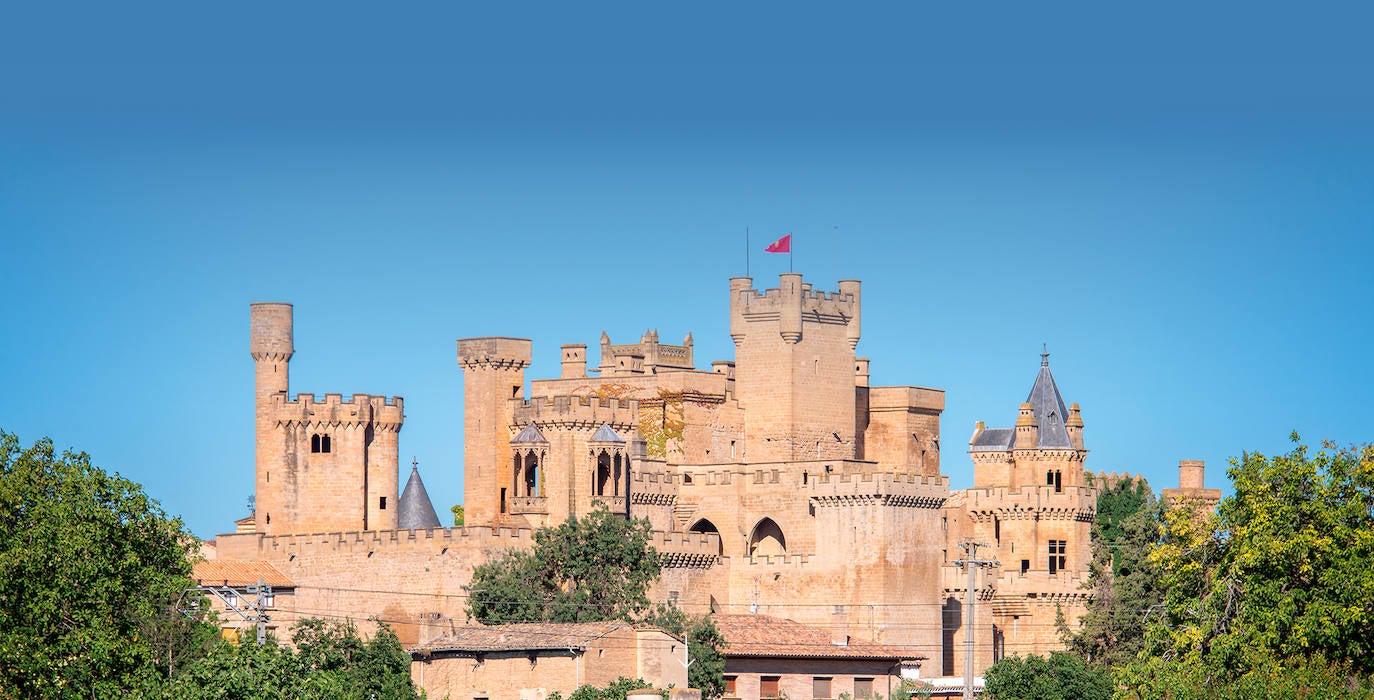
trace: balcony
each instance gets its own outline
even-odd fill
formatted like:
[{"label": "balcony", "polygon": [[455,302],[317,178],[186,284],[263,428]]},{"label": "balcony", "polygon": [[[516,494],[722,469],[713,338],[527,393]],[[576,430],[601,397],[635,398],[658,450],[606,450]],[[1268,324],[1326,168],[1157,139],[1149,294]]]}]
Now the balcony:
[{"label": "balcony", "polygon": [[625,496],[593,495],[592,500],[594,505],[599,504],[604,505],[607,509],[613,513],[627,513],[627,499]]},{"label": "balcony", "polygon": [[547,497],[537,496],[518,496],[510,498],[508,511],[512,514],[549,514],[547,501]]}]

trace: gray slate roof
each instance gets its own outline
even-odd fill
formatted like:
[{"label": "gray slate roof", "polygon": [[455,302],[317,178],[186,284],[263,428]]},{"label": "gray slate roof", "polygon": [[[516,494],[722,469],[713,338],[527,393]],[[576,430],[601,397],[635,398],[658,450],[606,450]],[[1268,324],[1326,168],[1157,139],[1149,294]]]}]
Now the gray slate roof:
[{"label": "gray slate roof", "polygon": [[619,435],[607,424],[603,423],[592,436],[591,441],[596,442],[602,442],[623,443],[627,441]]},{"label": "gray slate roof", "polygon": [[511,442],[511,444],[528,443],[546,443],[548,442],[534,424],[530,422]]},{"label": "gray slate roof", "polygon": [[1066,427],[1067,409],[1050,371],[1046,353],[1034,384],[1026,401],[1031,404],[1038,426],[1038,448],[1073,448]]},{"label": "gray slate roof", "polygon": [[399,498],[398,511],[398,529],[424,529],[440,527],[440,523],[417,469],[413,467],[410,477]]},{"label": "gray slate roof", "polygon": [[[1066,421],[1068,411],[1049,368],[1047,352],[1042,358],[1042,365],[1026,401],[1031,405],[1038,427],[1038,448],[1059,449],[1072,449],[1072,443],[1067,432]],[[981,432],[971,446],[969,451],[1002,451],[1014,449],[1015,441],[1015,428],[992,428]]]},{"label": "gray slate roof", "polygon": [[971,451],[1003,451],[1012,449],[1015,435],[1014,428],[995,428],[982,430],[971,447]]}]

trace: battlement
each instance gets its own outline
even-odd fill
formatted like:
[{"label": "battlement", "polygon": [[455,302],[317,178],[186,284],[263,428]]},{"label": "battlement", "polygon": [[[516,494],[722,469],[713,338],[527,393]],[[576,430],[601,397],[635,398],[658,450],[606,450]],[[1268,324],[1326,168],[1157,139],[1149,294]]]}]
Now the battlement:
[{"label": "battlement", "polygon": [[580,428],[596,428],[605,422],[628,438],[628,433],[637,426],[639,399],[630,399],[581,395],[554,395],[512,400],[514,427],[522,427],[530,423],[543,427]]},{"label": "battlement", "polygon": [[632,471],[631,476],[630,494],[642,503],[652,499],[646,499],[643,497],[654,496],[676,496],[683,480],[678,474],[670,472],[654,472]]},{"label": "battlement", "polygon": [[727,377],[714,371],[682,370],[655,374],[547,379],[536,379],[531,382],[531,396],[536,399],[562,395],[597,395],[603,392],[616,391],[622,401],[632,399],[644,401],[658,400],[660,391],[675,395],[680,395],[686,400],[701,402],[718,403],[725,401]]},{"label": "battlement", "polygon": [[501,337],[478,337],[457,340],[457,362],[466,370],[484,367],[499,369],[522,369],[530,365],[532,358],[532,341],[528,339]]},{"label": "battlement", "polygon": [[301,393],[293,400],[289,400],[282,394],[275,395],[273,408],[277,424],[295,423],[337,425],[351,425],[373,424],[381,426],[399,427],[404,421],[404,399],[399,396],[388,397],[365,394],[355,394],[346,399],[340,393],[328,393],[321,398],[314,394]]},{"label": "battlement", "polygon": [[1065,487],[1057,494],[1052,486],[1024,486],[1018,489],[1011,489],[1004,487],[967,489],[963,491],[963,506],[975,520],[986,521],[996,517],[1003,520],[1029,518],[1091,521],[1096,514],[1097,490],[1091,487]]},{"label": "battlement", "polygon": [[800,554],[786,554],[782,555],[767,555],[728,557],[721,558],[724,563],[734,566],[757,569],[765,569],[771,572],[781,569],[799,569],[810,563],[812,555]]},{"label": "battlement", "polygon": [[1124,481],[1129,481],[1134,485],[1138,485],[1145,481],[1143,476],[1139,475],[1134,475],[1128,472],[1112,472],[1098,471],[1085,474],[1090,478],[1089,484],[1100,490],[1108,490],[1116,487],[1117,484]]},{"label": "battlement", "polygon": [[802,314],[801,322],[845,325],[858,314],[859,304],[858,281],[851,280],[841,281],[839,290],[831,292],[813,289],[812,284],[803,282],[801,273],[784,273],[780,278],[780,287],[757,290],[752,285],[752,278],[740,277],[731,279],[732,306],[752,320],[763,320],[767,318],[779,317],[785,307],[799,306]]},{"label": "battlement", "polygon": [[869,413],[889,411],[914,411],[938,414],[945,409],[945,391],[938,389],[910,386],[882,386],[869,388]]},{"label": "battlement", "polygon": [[718,561],[721,547],[720,536],[716,533],[682,532],[672,532],[654,531],[650,537],[650,545],[664,557],[666,566],[672,568],[709,568]]},{"label": "battlement", "polygon": [[826,506],[855,505],[879,505],[901,507],[940,508],[949,497],[949,481],[947,476],[881,472],[860,472],[856,473],[822,473],[808,479],[807,487],[808,495],[817,505]]},{"label": "battlement", "polygon": [[466,552],[482,548],[528,547],[533,544],[533,529],[523,528],[470,526],[411,530],[352,531],[271,535],[254,533],[218,535],[216,539],[218,556],[225,559],[293,559],[299,556],[342,553],[368,555],[380,551],[421,551],[445,555],[452,546]]}]

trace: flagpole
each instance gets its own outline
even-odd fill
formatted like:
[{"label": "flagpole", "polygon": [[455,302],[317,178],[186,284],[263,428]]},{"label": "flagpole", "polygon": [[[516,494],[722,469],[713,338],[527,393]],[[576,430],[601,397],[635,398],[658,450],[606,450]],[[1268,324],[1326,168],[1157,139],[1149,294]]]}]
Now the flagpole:
[{"label": "flagpole", "polygon": [[750,273],[750,255],[749,228],[747,225],[746,230],[746,277],[748,277]]}]

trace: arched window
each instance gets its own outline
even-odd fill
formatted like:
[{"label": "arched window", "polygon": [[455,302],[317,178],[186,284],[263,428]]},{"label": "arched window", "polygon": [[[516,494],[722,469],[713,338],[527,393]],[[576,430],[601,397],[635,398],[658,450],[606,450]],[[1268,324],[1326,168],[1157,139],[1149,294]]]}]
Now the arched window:
[{"label": "arched window", "polygon": [[524,482],[525,495],[530,496],[542,496],[539,475],[539,469],[538,458],[535,452],[532,450],[525,455]]},{"label": "arched window", "polygon": [[786,548],[785,537],[780,527],[771,518],[765,517],[756,524],[750,536],[748,554],[750,556],[773,556],[786,554]]},{"label": "arched window", "polygon": [[597,466],[594,487],[594,494],[603,496],[607,495],[608,487],[613,488],[612,481],[612,469],[611,456],[605,451],[601,451],[597,456]]},{"label": "arched window", "polygon": [[313,434],[311,438],[311,453],[331,453],[331,439],[329,435],[325,434]]},{"label": "arched window", "polygon": [[[704,533],[702,534],[713,533],[719,535],[718,529],[710,520],[703,518],[698,520],[689,527],[689,532]],[[717,555],[723,555],[723,540],[717,540],[722,542],[722,546],[718,550]]]}]

